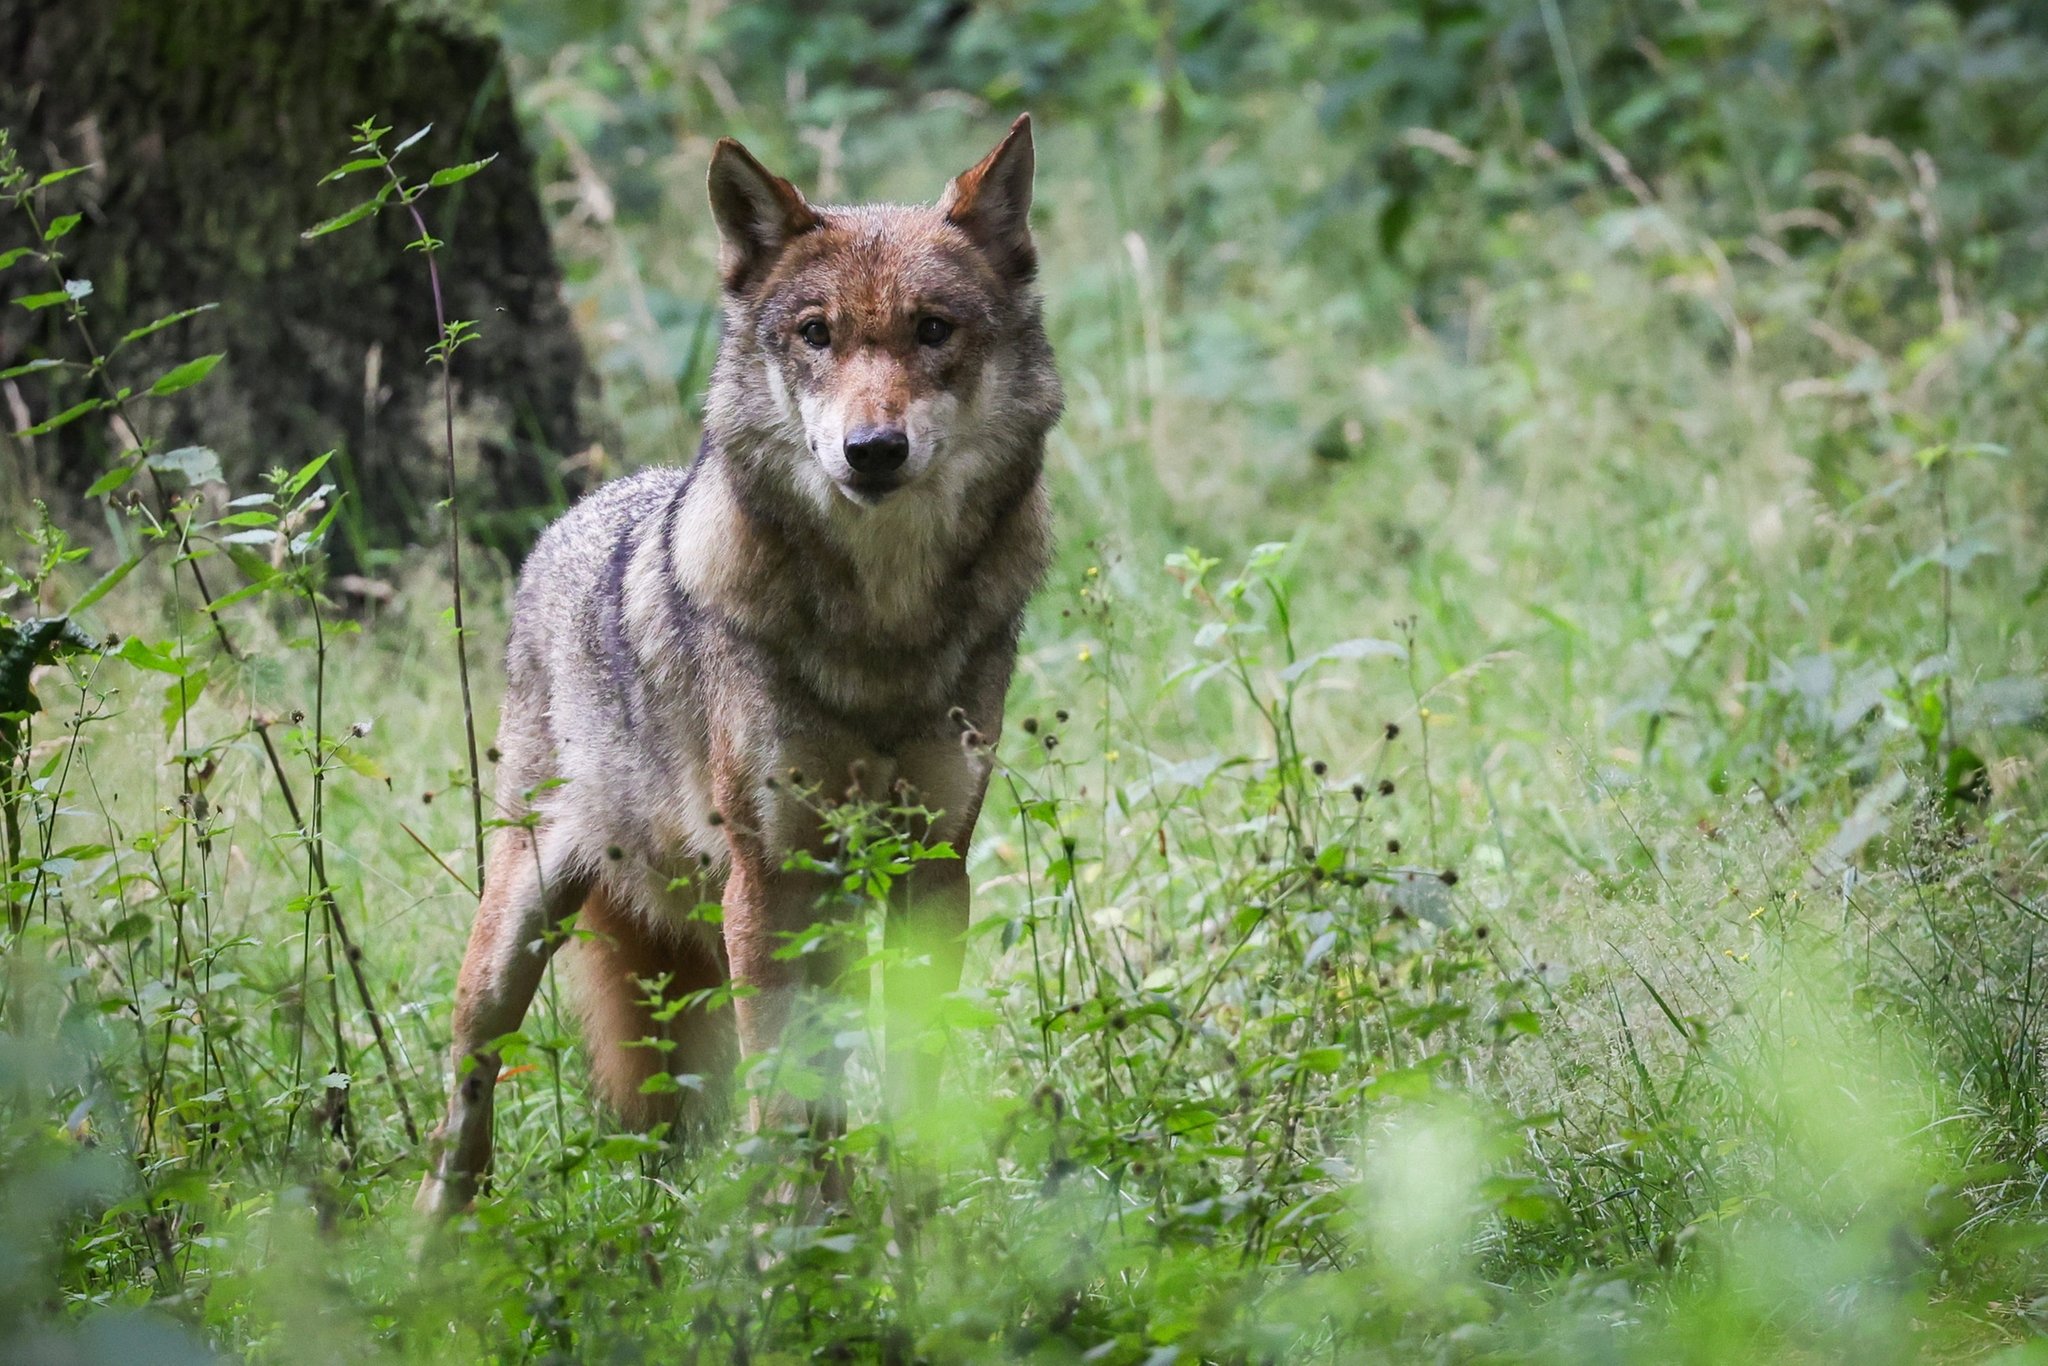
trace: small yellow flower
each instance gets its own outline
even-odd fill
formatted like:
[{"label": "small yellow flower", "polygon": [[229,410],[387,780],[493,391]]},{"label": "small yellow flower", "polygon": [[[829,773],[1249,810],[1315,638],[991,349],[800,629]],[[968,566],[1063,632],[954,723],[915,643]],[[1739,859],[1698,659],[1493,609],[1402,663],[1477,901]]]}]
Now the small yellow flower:
[{"label": "small yellow flower", "polygon": [[1418,714],[1421,720],[1426,721],[1430,719],[1433,715],[1432,710],[1426,707],[1419,708]]},{"label": "small yellow flower", "polygon": [[1120,757],[1120,751],[1116,749],[1111,749],[1106,752],[1105,757],[1106,761],[1110,763],[1114,763],[1118,761]]},{"label": "small yellow flower", "polygon": [[1766,912],[1766,907],[1759,905],[1749,914],[1749,919],[1754,920],[1761,917]]},{"label": "small yellow flower", "polygon": [[1081,647],[1077,654],[1078,661],[1083,664],[1089,663],[1092,659],[1092,651],[1087,647]]},{"label": "small yellow flower", "polygon": [[1099,576],[1099,567],[1095,566],[1089,566],[1085,572],[1087,578],[1093,579]]}]

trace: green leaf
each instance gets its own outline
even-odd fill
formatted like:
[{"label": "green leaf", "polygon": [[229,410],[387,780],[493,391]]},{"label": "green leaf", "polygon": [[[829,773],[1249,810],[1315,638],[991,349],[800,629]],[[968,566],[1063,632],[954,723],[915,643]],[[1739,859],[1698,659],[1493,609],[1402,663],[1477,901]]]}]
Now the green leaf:
[{"label": "green leaf", "polygon": [[117,351],[128,344],[153,334],[168,327],[197,315],[218,308],[218,303],[207,303],[174,313],[129,332],[116,343],[113,350]]},{"label": "green leaf", "polygon": [[314,526],[294,536],[289,543],[289,551],[295,555],[304,555],[319,544],[331,526],[341,507],[345,495],[339,495],[331,500],[324,515]]},{"label": "green leaf", "polygon": [[135,912],[123,918],[102,932],[104,940],[114,943],[122,943],[139,938],[149,930],[153,922],[150,916],[141,912]]},{"label": "green leaf", "polygon": [[1989,800],[1991,789],[1988,769],[1981,757],[1968,747],[1959,745],[1950,752],[1944,771],[1944,793],[1950,805],[1958,803],[1981,804]]},{"label": "green leaf", "polygon": [[137,463],[124,463],[116,466],[103,475],[86,490],[86,497],[91,498],[100,497],[110,494],[129,482],[140,467]]},{"label": "green leaf", "polygon": [[95,398],[86,400],[34,426],[14,433],[17,438],[41,436],[64,426],[104,406],[103,401]]},{"label": "green leaf", "polygon": [[42,189],[83,173],[87,170],[89,166],[78,166],[52,171],[47,173],[38,179],[35,188]]},{"label": "green leaf", "polygon": [[274,574],[268,577],[256,580],[240,588],[224,594],[206,605],[205,610],[210,613],[217,613],[229,607],[257,596],[268,590],[279,576]]},{"label": "green leaf", "polygon": [[31,247],[20,247],[0,252],[0,270],[7,269],[28,256],[41,254]]},{"label": "green leaf", "polygon": [[278,486],[280,498],[287,503],[303,490],[336,454],[331,450],[314,458],[286,479]]},{"label": "green leaf", "polygon": [[72,605],[71,612],[75,614],[85,611],[100,601],[141,563],[142,555],[136,554],[129,557],[103,575]]},{"label": "green leaf", "polygon": [[335,169],[322,178],[318,183],[323,186],[363,170],[380,169],[388,163],[382,156],[367,156],[352,160]]},{"label": "green leaf", "polygon": [[169,642],[164,649],[154,648],[137,636],[130,636],[123,639],[116,653],[117,657],[133,666],[154,672],[181,675],[185,669],[184,663],[170,652]]},{"label": "green leaf", "polygon": [[83,214],[74,213],[58,217],[49,224],[43,235],[43,240],[46,244],[58,241],[75,229],[82,220]]},{"label": "green leaf", "polygon": [[429,188],[440,188],[456,184],[471,177],[484,169],[497,159],[496,154],[482,159],[446,168],[434,173],[428,182]]},{"label": "green leaf", "polygon": [[50,369],[63,367],[67,362],[54,358],[40,358],[0,371],[0,380],[10,379]]},{"label": "green leaf", "polygon": [[376,197],[364,202],[341,214],[329,219],[302,233],[302,240],[312,240],[347,228],[375,214],[383,206],[385,195],[381,194]]},{"label": "green leaf", "polygon": [[614,1164],[635,1160],[642,1156],[659,1154],[666,1150],[666,1143],[658,1138],[637,1134],[620,1134],[607,1137],[595,1146],[592,1156],[600,1162]]},{"label": "green leaf", "polygon": [[206,667],[200,667],[174,680],[165,690],[165,704],[161,712],[166,739],[176,733],[179,725],[202,695],[207,684],[209,671]]},{"label": "green leaf", "polygon": [[29,311],[38,311],[69,301],[70,295],[65,291],[60,290],[33,294],[16,299],[15,303]]},{"label": "green leaf", "polygon": [[421,141],[432,131],[434,124],[430,122],[419,129],[404,139],[394,148],[392,156],[396,157]]},{"label": "green leaf", "polygon": [[1346,1055],[1345,1050],[1336,1046],[1324,1046],[1304,1051],[1300,1056],[1301,1065],[1310,1071],[1326,1075],[1336,1073],[1342,1068]]},{"label": "green leaf", "polygon": [[192,485],[221,480],[223,476],[219,457],[212,449],[200,446],[188,446],[157,454],[148,458],[148,467],[158,472],[178,475]]},{"label": "green leaf", "polygon": [[224,357],[224,353],[214,353],[187,362],[166,373],[151,386],[150,393],[155,396],[166,396],[180,392],[193,386],[202,381]]}]

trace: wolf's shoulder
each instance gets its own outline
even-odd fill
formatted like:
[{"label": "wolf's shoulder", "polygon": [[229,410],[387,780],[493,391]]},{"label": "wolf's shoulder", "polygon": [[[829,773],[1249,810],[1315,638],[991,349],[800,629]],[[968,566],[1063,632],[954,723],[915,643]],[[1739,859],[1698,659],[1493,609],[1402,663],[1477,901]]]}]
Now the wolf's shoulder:
[{"label": "wolf's shoulder", "polygon": [[605,483],[577,503],[545,531],[529,559],[540,559],[567,549],[597,541],[609,542],[628,529],[670,507],[689,479],[689,469],[682,467],[652,467]]},{"label": "wolf's shoulder", "polygon": [[687,468],[654,467],[608,482],[582,499],[545,531],[522,566],[514,611],[515,638],[550,623],[558,629],[562,618],[581,618],[589,612],[641,538],[659,527],[688,484]]}]

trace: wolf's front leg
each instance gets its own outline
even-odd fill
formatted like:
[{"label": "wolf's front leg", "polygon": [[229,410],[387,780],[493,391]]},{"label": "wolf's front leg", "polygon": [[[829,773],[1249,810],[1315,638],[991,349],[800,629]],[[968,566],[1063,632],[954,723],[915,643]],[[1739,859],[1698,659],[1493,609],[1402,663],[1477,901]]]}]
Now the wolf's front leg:
[{"label": "wolf's front leg", "polygon": [[[845,1131],[845,1105],[841,1082],[847,1051],[835,1041],[836,1030],[827,1015],[848,959],[843,949],[829,942],[799,956],[779,956],[791,935],[816,922],[828,883],[815,874],[769,866],[755,848],[737,841],[723,902],[725,936],[733,983],[747,989],[733,1002],[740,1045],[748,1064],[769,1053],[777,1053],[776,1070],[802,1068],[819,1078],[820,1086],[795,1088],[776,1072],[755,1081],[749,1116],[756,1131],[805,1129],[818,1144],[832,1141]],[[819,1195],[828,1202],[844,1201],[847,1177],[839,1162],[819,1161]],[[817,1099],[802,1100],[797,1091],[816,1091]]]},{"label": "wolf's front leg", "polygon": [[981,742],[969,750],[952,741],[929,743],[905,752],[903,771],[923,804],[936,812],[928,828],[913,831],[921,844],[950,843],[959,857],[918,860],[893,888],[884,933],[885,955],[883,990],[887,1035],[885,1089],[889,1106],[900,1117],[912,1115],[938,1102],[943,1064],[943,1043],[934,1030],[943,998],[958,988],[965,956],[965,935],[969,925],[970,893],[965,858],[983,805],[991,767],[986,755],[1000,731],[1001,686],[980,700],[975,716],[989,718],[979,730]]},{"label": "wolf's front leg", "polygon": [[414,1205],[417,1211],[443,1217],[458,1213],[472,1202],[491,1155],[493,1093],[501,1059],[488,1045],[519,1028],[555,946],[555,929],[581,903],[591,887],[589,875],[572,864],[565,839],[549,827],[538,833],[509,828],[498,833],[490,853],[486,883],[458,980],[453,1021],[454,1082],[445,1119],[431,1138],[429,1164]]},{"label": "wolf's front leg", "polygon": [[965,955],[965,937],[970,917],[970,889],[964,858],[918,862],[893,890],[884,932],[883,1000],[887,1018],[886,1090],[890,1108],[900,1116],[925,1111],[938,1102],[944,1055],[934,1029],[943,997],[958,989]]}]

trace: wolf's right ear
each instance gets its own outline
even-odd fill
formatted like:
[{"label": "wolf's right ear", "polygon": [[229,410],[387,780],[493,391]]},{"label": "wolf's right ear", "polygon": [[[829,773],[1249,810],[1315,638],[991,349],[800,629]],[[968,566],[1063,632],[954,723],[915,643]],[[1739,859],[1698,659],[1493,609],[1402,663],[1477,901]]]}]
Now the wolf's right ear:
[{"label": "wolf's right ear", "polygon": [[716,145],[709,172],[709,198],[721,238],[720,271],[726,289],[737,293],[759,279],[791,239],[818,226],[821,220],[798,189],[788,181],[770,172],[736,140],[722,137]]},{"label": "wolf's right ear", "polygon": [[938,205],[948,220],[969,234],[1002,276],[1026,282],[1036,273],[1037,257],[1028,222],[1036,160],[1029,113],[1018,116],[1003,142],[973,167],[952,179]]}]

